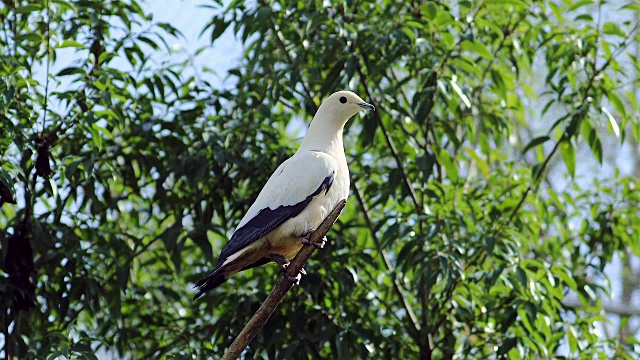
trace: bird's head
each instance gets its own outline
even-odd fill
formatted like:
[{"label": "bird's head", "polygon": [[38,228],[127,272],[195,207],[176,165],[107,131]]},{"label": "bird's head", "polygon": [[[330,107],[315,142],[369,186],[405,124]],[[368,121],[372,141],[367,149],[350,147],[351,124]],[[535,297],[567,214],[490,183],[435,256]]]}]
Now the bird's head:
[{"label": "bird's head", "polygon": [[353,116],[361,110],[375,110],[374,106],[364,101],[356,94],[350,91],[339,91],[334,93],[324,100],[317,112],[316,117],[320,115],[336,121],[341,125],[343,125]]}]

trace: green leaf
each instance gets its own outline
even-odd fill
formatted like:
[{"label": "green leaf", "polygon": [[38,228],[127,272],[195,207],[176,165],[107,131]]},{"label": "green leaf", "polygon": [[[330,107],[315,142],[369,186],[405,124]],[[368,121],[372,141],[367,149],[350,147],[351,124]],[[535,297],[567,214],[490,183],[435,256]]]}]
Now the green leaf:
[{"label": "green leaf", "polygon": [[437,157],[438,162],[446,169],[446,176],[454,183],[458,181],[459,175],[457,165],[454,163],[452,158],[448,152],[443,148],[439,153]]},{"label": "green leaf", "polygon": [[617,36],[622,38],[626,37],[626,32],[623,31],[616,23],[610,22],[606,22],[603,26],[603,32],[608,35]]},{"label": "green leaf", "polygon": [[61,40],[56,46],[56,48],[67,48],[71,47],[81,49],[86,49],[85,45],[74,40]]},{"label": "green leaf", "polygon": [[576,1],[573,3],[571,5],[567,10],[570,11],[575,11],[582,7],[586,6],[591,5],[594,3],[594,0],[578,0],[580,1]]},{"label": "green leaf", "polygon": [[501,5],[499,6],[509,5],[513,6],[516,8],[529,8],[530,6],[527,2],[520,0],[486,0],[485,3],[487,5]]},{"label": "green leaf", "polygon": [[228,27],[231,23],[230,22],[226,22],[223,18],[219,18],[214,21],[214,25],[210,40],[212,43],[223,34]]},{"label": "green leaf", "polygon": [[607,109],[606,107],[602,106],[601,109],[607,118],[609,123],[609,129],[614,133],[617,138],[620,138],[620,130],[618,125],[615,119],[612,115]]},{"label": "green leaf", "polygon": [[617,114],[624,118],[627,114],[626,108],[624,104],[617,93],[615,92],[609,92],[608,94],[607,92],[607,97],[612,104],[613,104]]},{"label": "green leaf", "polygon": [[432,20],[436,18],[438,10],[438,8],[434,1],[428,1],[427,2],[421,5],[420,8],[422,12],[426,15],[428,19]]},{"label": "green leaf", "polygon": [[602,164],[603,158],[603,151],[602,144],[599,137],[597,131],[588,123],[590,122],[585,122],[582,128],[583,136],[587,139],[587,143],[596,159],[597,159],[599,164]]},{"label": "green leaf", "polygon": [[489,60],[493,60],[494,58],[493,54],[491,53],[485,45],[479,42],[473,42],[469,40],[464,40],[460,45],[462,50],[470,52],[476,54],[485,59]]},{"label": "green leaf", "polygon": [[415,41],[415,37],[414,30],[410,28],[406,27],[402,27],[400,30],[408,37],[411,42]]},{"label": "green leaf", "polygon": [[621,7],[621,9],[626,10],[632,10],[632,11],[640,13],[640,4],[630,2]]},{"label": "green leaf", "polygon": [[15,41],[17,42],[21,42],[25,40],[27,40],[33,42],[43,42],[43,39],[41,35],[37,33],[24,33],[26,34],[21,34],[15,37]]},{"label": "green leaf", "polygon": [[528,282],[526,272],[519,266],[517,266],[515,271],[516,277],[516,278],[521,285],[526,288],[528,286]]},{"label": "green leaf", "polygon": [[472,107],[469,99],[463,92],[461,88],[457,85],[456,81],[456,77],[454,76],[450,82],[451,85],[454,91],[460,98],[466,107],[468,108]]},{"label": "green leaf", "polygon": [[67,335],[59,331],[54,331],[47,334],[46,337],[54,337],[62,344],[67,344],[69,340]]},{"label": "green leaf", "polygon": [[49,178],[49,182],[52,190],[52,194],[54,198],[54,199],[58,197],[58,188],[56,183],[53,178]]},{"label": "green leaf", "polygon": [[496,244],[496,238],[492,236],[489,236],[485,238],[485,248],[486,252],[490,255],[492,255]]},{"label": "green leaf", "polygon": [[569,328],[567,332],[567,336],[569,347],[571,353],[575,353],[578,349],[578,344],[577,339],[575,334],[575,330],[573,326],[569,326]]},{"label": "green leaf", "polygon": [[98,149],[98,151],[102,151],[102,137],[99,130],[99,126],[95,123],[94,123],[88,128],[91,134],[91,137],[94,143]]},{"label": "green leaf", "polygon": [[545,135],[546,136],[542,136],[535,138],[528,143],[530,144],[527,144],[522,152],[523,152],[523,154],[535,147],[541,145],[550,140],[550,137]]},{"label": "green leaf", "polygon": [[69,10],[76,12],[76,8],[70,3],[64,0],[51,0],[51,3],[54,4],[58,5],[60,8],[60,12],[62,13]]},{"label": "green leaf", "polygon": [[152,40],[147,37],[143,36],[139,36],[137,40],[143,42],[152,48],[152,49],[157,50],[159,49],[159,46]]},{"label": "green leaf", "polygon": [[55,350],[57,351],[52,352],[47,358],[47,360],[55,360],[61,358],[59,357],[63,357],[63,355],[61,351]]},{"label": "green leaf", "polygon": [[76,67],[69,67],[67,68],[66,68],[57,73],[56,76],[63,76],[75,74],[85,75],[86,73],[86,71],[84,69]]},{"label": "green leaf", "polygon": [[32,4],[23,5],[19,5],[15,10],[16,13],[21,14],[28,14],[34,12],[43,10],[43,4],[41,3],[30,3]]},{"label": "green leaf", "polygon": [[575,291],[577,291],[577,284],[573,277],[568,273],[567,269],[563,268],[560,266],[554,266],[551,268],[551,272],[557,276],[570,288]]},{"label": "green leaf", "polygon": [[569,173],[573,178],[575,174],[575,151],[574,147],[570,141],[562,141],[560,148],[562,157]]}]

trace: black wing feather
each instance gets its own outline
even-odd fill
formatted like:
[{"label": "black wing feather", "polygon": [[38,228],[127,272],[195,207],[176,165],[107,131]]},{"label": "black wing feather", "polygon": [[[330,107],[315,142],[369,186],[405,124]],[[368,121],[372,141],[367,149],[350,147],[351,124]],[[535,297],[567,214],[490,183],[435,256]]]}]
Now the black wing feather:
[{"label": "black wing feather", "polygon": [[302,201],[296,204],[287,206],[282,205],[275,209],[265,208],[261,210],[258,214],[235,232],[220,254],[217,267],[221,265],[228,257],[264,236],[289,219],[294,217],[301,213],[311,201],[316,196],[320,194],[324,189],[325,195],[329,190],[334,180],[335,171],[326,177],[316,191],[309,195]]},{"label": "black wing feather", "polygon": [[[194,300],[198,298],[207,292],[223,283],[228,279],[221,267],[225,260],[231,255],[252,243],[267,234],[290,218],[297,216],[311,201],[314,197],[320,194],[324,190],[326,194],[329,190],[333,182],[335,172],[333,172],[325,178],[317,190],[305,198],[302,202],[288,206],[281,206],[273,210],[269,208],[262,209],[257,215],[234,233],[229,241],[223,249],[219,258],[217,266],[195,284],[197,291],[194,297]],[[267,258],[260,258],[259,260],[243,268],[243,270],[263,265],[271,260]]]}]

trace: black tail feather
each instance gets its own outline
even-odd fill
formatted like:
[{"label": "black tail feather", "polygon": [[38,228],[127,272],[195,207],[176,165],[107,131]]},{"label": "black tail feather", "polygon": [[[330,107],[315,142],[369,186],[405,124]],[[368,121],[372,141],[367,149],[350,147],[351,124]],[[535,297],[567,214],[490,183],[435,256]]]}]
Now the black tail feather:
[{"label": "black tail feather", "polygon": [[217,287],[227,281],[229,278],[225,276],[224,271],[220,271],[223,269],[216,269],[210,273],[195,284],[194,288],[197,288],[197,292],[194,296],[193,300],[195,300],[203,295],[207,292]]}]

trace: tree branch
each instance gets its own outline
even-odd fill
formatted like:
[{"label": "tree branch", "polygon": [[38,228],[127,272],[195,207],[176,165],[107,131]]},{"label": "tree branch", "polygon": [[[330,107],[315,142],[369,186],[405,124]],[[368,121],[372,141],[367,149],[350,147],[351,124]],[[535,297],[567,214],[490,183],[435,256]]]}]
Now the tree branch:
[{"label": "tree branch", "polygon": [[[388,147],[395,161],[397,167],[400,172],[403,182],[416,208],[418,213],[422,213],[424,210],[423,204],[420,202],[408,176],[403,163],[392,139],[382,120],[381,115],[377,112],[373,112],[372,115],[376,120],[382,132]],[[360,63],[358,61],[356,68],[360,77],[361,83],[365,90],[369,101],[373,101],[373,94],[369,91],[368,82]]]},{"label": "tree branch", "polygon": [[[287,269],[285,276],[281,276],[269,295],[236,338],[222,358],[222,360],[233,360],[238,358],[244,350],[266,323],[284,296],[292,287],[294,283],[290,278],[296,277],[311,256],[315,249],[313,245],[304,245],[291,262]],[[346,204],[346,200],[341,200],[327,217],[323,221],[318,228],[314,231],[309,240],[311,244],[320,243],[337,219],[342,210]]]},{"label": "tree branch", "polygon": [[[521,197],[519,201],[509,216],[506,224],[511,224],[531,192],[537,192],[539,181],[544,173],[548,170],[548,165],[550,161],[557,152],[563,141],[568,141],[572,135],[567,133],[566,130],[546,157],[541,166],[535,174],[533,179]],[[590,106],[589,102],[590,92],[594,86],[597,79],[609,66],[619,53],[619,49],[625,49],[629,44],[629,40],[632,39],[635,33],[640,27],[640,22],[637,22],[626,37],[607,59],[605,63],[599,68],[595,69],[590,77],[579,104],[574,114],[578,113],[586,106]],[[502,229],[503,225],[500,225],[493,233],[495,237]],[[595,59],[594,66],[595,68]]]},{"label": "tree branch", "polygon": [[388,259],[386,254],[376,233],[374,224],[369,216],[369,210],[359,189],[355,183],[353,185],[354,192],[363,212],[366,224],[370,232],[375,245],[381,257],[382,262],[386,269],[387,273],[391,279],[393,284],[393,288],[404,308],[410,320],[407,325],[407,330],[419,347],[420,345],[420,335],[421,327],[413,310],[410,304],[404,295],[403,289],[395,270]]}]

